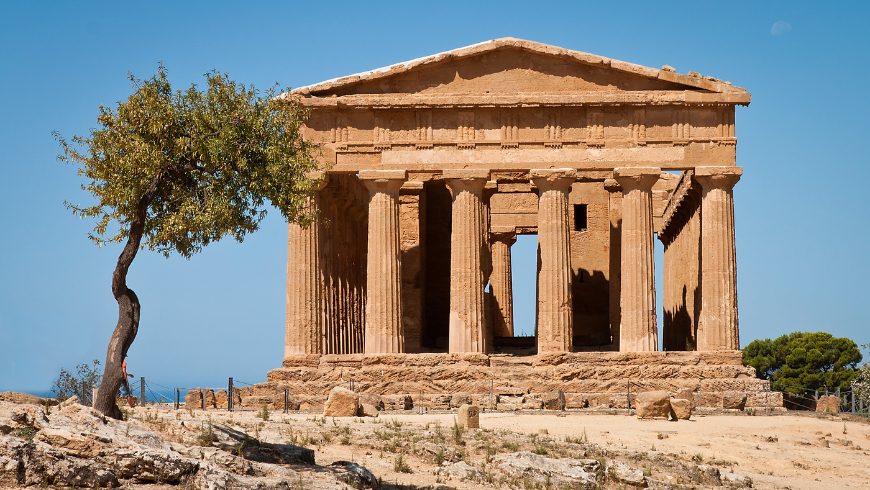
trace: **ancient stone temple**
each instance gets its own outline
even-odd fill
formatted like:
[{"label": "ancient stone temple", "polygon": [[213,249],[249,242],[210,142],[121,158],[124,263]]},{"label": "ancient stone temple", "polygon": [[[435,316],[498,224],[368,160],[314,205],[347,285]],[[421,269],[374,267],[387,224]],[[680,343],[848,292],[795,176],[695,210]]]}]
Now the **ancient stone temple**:
[{"label": "ancient stone temple", "polygon": [[[553,391],[606,394],[626,390],[628,379],[638,387],[711,393],[712,405],[727,392],[743,392],[755,406],[776,405],[775,395],[742,364],[739,341],[732,189],[743,172],[736,164],[735,107],[750,104],[750,93],[727,82],[697,73],[680,74],[668,66],[656,69],[528,41],[504,38],[298,89],[289,94],[311,110],[304,136],[323,145],[323,187],[309,203],[320,212],[321,222],[306,228],[289,224],[285,355],[282,368],[269,372],[269,385],[298,387],[303,380],[310,394],[353,379],[365,390],[379,393],[458,392],[478,381],[525,390],[526,395]],[[536,287],[537,307],[534,339],[514,338],[511,246],[519,234],[538,234]],[[657,329],[654,242],[657,237],[664,245],[662,340]]]}]

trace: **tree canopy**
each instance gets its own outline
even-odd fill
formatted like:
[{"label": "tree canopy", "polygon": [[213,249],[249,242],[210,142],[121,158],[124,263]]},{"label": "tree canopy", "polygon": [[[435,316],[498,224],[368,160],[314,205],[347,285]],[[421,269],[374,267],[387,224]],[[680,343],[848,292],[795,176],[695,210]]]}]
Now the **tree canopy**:
[{"label": "tree canopy", "polygon": [[[314,183],[305,173],[317,170],[316,146],[301,138],[301,125],[307,115],[306,109],[280,96],[276,86],[261,94],[257,89],[240,84],[215,71],[206,74],[207,88],[203,93],[194,85],[184,91],[172,91],[165,68],[161,65],[156,75],[144,81],[128,75],[135,92],[115,110],[102,106],[97,120],[100,126],[86,137],[75,136],[71,144],[56,134],[63,150],[62,161],[79,165],[78,174],[89,182],[81,186],[98,201],[89,207],[65,203],[76,215],[98,219],[90,238],[99,244],[124,241],[130,236],[132,223],[143,198],[149,199],[144,220],[143,246],[167,255],[174,251],[187,258],[211,242],[229,235],[240,242],[247,233],[255,231],[266,213],[266,201],[277,207],[287,220],[307,222],[311,217],[299,212]],[[117,223],[117,230],[109,231],[113,222]]]},{"label": "tree canopy", "polygon": [[140,301],[126,281],[128,270],[140,247],[158,251],[168,256],[173,251],[188,258],[210,243],[229,236],[241,242],[247,234],[257,230],[267,211],[267,203],[276,207],[286,219],[306,225],[315,217],[306,209],[307,200],[319,182],[308,175],[320,167],[316,159],[318,146],[303,139],[302,125],[308,111],[275,87],[264,92],[238,83],[215,71],[206,74],[207,88],[202,92],[194,85],[184,91],[173,91],[162,64],[154,77],[143,81],[129,75],[134,92],[114,109],[101,106],[97,126],[88,136],[75,136],[70,143],[55,132],[63,152],[59,160],[79,166],[78,175],[87,181],[81,188],[93,195],[97,202],[86,206],[65,203],[77,216],[97,219],[89,237],[101,246],[109,242],[125,242],[112,277],[112,292],[119,306],[119,319],[108,345],[105,367],[94,408],[117,419],[121,416],[114,397],[124,377],[120,366],[139,329]]},{"label": "tree canopy", "polygon": [[769,379],[775,389],[797,393],[803,393],[807,390],[828,389],[826,390],[848,389],[856,376],[856,366],[863,358],[855,342],[846,338],[835,338],[830,334],[822,332],[809,333],[795,332],[775,339],[754,340],[743,351],[743,363],[756,368],[756,375],[762,379]]}]

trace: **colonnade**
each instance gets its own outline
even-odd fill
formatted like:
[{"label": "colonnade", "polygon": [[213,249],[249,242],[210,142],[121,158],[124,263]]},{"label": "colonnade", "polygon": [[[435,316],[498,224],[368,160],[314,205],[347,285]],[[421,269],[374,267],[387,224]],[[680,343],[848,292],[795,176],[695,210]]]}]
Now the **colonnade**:
[{"label": "colonnade", "polygon": [[[326,188],[309,201],[312,208],[324,207],[324,195],[331,204],[321,211],[336,228],[328,230],[318,223],[305,228],[293,224],[289,227],[287,323],[285,355],[362,352],[368,354],[405,353],[405,339],[402,315],[401,233],[399,223],[399,190],[408,178],[405,170],[362,170],[358,177],[366,191],[367,207]],[[450,280],[449,353],[485,353],[491,351],[491,336],[511,336],[513,329],[510,247],[516,238],[512,229],[490,229],[485,187],[491,176],[487,169],[444,170],[442,176],[452,195],[451,276]],[[620,323],[615,340],[623,352],[658,350],[653,247],[653,188],[662,170],[654,167],[628,167],[615,169],[606,189],[621,193],[620,271],[611,278],[619,281]],[[698,350],[729,350],[739,348],[732,188],[741,175],[740,167],[696,167],[694,177],[702,188],[700,271],[703,303],[698,331]],[[538,353],[572,351],[573,321],[568,195],[577,176],[575,169],[531,169],[528,177],[539,193],[537,222],[540,259],[537,300]],[[491,283],[493,318],[487,319],[485,286]]]}]

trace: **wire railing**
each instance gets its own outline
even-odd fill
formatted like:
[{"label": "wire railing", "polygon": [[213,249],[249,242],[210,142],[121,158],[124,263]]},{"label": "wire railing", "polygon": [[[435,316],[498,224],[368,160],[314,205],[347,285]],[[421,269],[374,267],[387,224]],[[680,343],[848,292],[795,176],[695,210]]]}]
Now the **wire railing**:
[{"label": "wire railing", "polygon": [[[138,388],[140,406],[153,405],[189,409],[260,410],[264,405],[273,410],[309,412],[322,410],[329,390],[337,386],[344,387],[359,394],[362,402],[373,401],[379,410],[430,412],[456,410],[462,403],[475,404],[483,410],[500,412],[552,410],[614,413],[629,412],[636,407],[635,400],[643,385],[626,380],[626,391],[577,392],[559,391],[533,394],[526,388],[497,385],[495,379],[485,379],[463,382],[458,389],[442,388],[437,390],[420,379],[394,383],[392,393],[381,396],[375,393],[367,393],[372,384],[353,380],[339,380],[329,385],[300,383],[284,388],[266,387],[261,389],[255,384],[229,378],[226,387],[171,387],[141,377]],[[848,413],[870,417],[870,403],[850,390],[812,390],[773,381],[769,392],[755,393],[752,402],[758,403],[760,396],[781,397],[783,407],[788,410]],[[708,412],[743,410],[747,405],[755,412],[754,404],[744,398],[743,403],[726,404],[722,391],[695,390],[681,395],[690,397],[697,411]],[[93,393],[92,397],[80,396],[82,404],[92,405],[97,388],[82,385],[82,393]],[[773,400],[761,400],[762,410],[773,411]]]}]

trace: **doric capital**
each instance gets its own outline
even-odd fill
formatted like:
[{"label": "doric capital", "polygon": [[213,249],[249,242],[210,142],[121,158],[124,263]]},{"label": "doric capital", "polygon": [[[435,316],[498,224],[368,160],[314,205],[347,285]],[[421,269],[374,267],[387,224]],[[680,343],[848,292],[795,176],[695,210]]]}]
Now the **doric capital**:
[{"label": "doric capital", "polygon": [[490,171],[487,169],[445,169],[442,174],[444,181],[453,193],[459,190],[466,190],[476,193],[481,193],[490,177]]},{"label": "doric capital", "polygon": [[490,230],[490,234],[493,241],[497,241],[506,243],[509,246],[516,242],[516,231],[515,227],[511,226],[493,226]]},{"label": "doric capital", "polygon": [[661,169],[657,167],[622,167],[614,169],[613,174],[614,178],[623,189],[625,191],[636,189],[651,190],[652,186],[660,179]]},{"label": "doric capital", "polygon": [[407,171],[403,170],[360,170],[359,175],[360,180],[371,192],[396,192],[404,183],[407,177]]},{"label": "doric capital", "polygon": [[621,192],[622,188],[619,182],[614,179],[605,179],[604,184],[604,189],[611,193],[616,192]]},{"label": "doric capital", "polygon": [[700,166],[695,168],[694,177],[704,190],[708,190],[716,188],[730,190],[739,180],[742,174],[742,167],[726,166]]},{"label": "doric capital", "polygon": [[563,168],[559,169],[531,169],[529,175],[532,182],[538,187],[539,191],[544,191],[553,189],[567,191],[576,179],[576,170],[568,168]]}]

